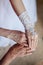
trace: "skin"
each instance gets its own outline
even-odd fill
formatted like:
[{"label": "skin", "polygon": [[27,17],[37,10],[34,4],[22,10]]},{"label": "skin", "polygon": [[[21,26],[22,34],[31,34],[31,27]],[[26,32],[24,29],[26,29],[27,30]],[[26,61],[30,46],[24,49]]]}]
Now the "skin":
[{"label": "skin", "polygon": [[10,0],[10,2],[14,10],[18,16],[23,12],[26,10],[23,4],[22,0]]},{"label": "skin", "polygon": [[38,35],[37,34],[33,34],[28,30],[26,30],[27,39],[28,45],[29,43],[29,48],[31,48],[31,50],[35,51],[38,43]]},{"label": "skin", "polygon": [[30,49],[27,47],[23,47],[23,46],[19,44],[15,44],[17,45],[12,46],[7,53],[2,59],[0,62],[1,62],[0,65],[9,65],[14,59],[18,57],[22,57],[27,55],[31,55],[32,53],[31,54],[32,50],[30,53]]}]

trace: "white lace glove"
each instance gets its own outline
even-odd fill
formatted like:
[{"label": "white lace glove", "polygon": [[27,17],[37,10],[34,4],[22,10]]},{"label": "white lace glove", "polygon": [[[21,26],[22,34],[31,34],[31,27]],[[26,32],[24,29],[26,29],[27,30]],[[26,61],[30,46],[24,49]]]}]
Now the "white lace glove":
[{"label": "white lace glove", "polygon": [[23,13],[19,15],[19,18],[23,24],[26,30],[28,30],[33,33],[34,33],[34,27],[35,23],[30,20],[29,16],[27,11],[23,12]]},{"label": "white lace glove", "polygon": [[23,24],[25,28],[27,37],[28,42],[30,49],[31,47],[34,51],[36,46],[37,46],[37,41],[36,43],[37,39],[37,35],[34,29],[35,23],[30,20],[32,19],[30,19],[27,11],[23,12],[23,13],[19,15],[19,18]]}]

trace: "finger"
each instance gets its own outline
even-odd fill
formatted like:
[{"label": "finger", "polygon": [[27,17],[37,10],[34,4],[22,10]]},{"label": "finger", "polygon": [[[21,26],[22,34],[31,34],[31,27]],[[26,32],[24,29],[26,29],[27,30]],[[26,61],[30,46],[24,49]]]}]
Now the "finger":
[{"label": "finger", "polygon": [[36,33],[34,36],[35,42],[34,40],[35,44],[34,46],[36,47],[38,43],[38,35]]},{"label": "finger", "polygon": [[18,55],[20,57],[24,56],[26,49],[22,48]]},{"label": "finger", "polygon": [[21,43],[19,43],[23,46],[29,47],[27,46],[29,45],[25,42]]},{"label": "finger", "polygon": [[35,49],[37,47],[38,41],[38,35],[35,35]]},{"label": "finger", "polygon": [[32,50],[35,51],[36,50],[37,42],[37,35],[33,35],[32,38]]},{"label": "finger", "polygon": [[33,50],[26,50],[27,53],[33,53]]},{"label": "finger", "polygon": [[[24,47],[21,52],[19,56],[20,57],[26,56],[26,54],[31,55],[33,53],[29,52],[31,53],[26,53],[26,47]],[[29,48],[28,49],[29,51]]]},{"label": "finger", "polygon": [[32,53],[27,54],[23,55],[22,56],[22,57],[30,55],[32,55]]},{"label": "finger", "polygon": [[31,53],[26,53],[22,55],[19,57],[24,57],[25,56],[33,54]]},{"label": "finger", "polygon": [[31,48],[32,44],[31,37],[29,35],[28,40],[29,48]]},{"label": "finger", "polygon": [[20,39],[19,44],[20,44],[24,46],[28,46],[26,37],[24,36]]},{"label": "finger", "polygon": [[33,34],[32,39],[32,48],[31,48],[34,52],[35,50],[35,38]]},{"label": "finger", "polygon": [[25,55],[26,56],[27,55],[31,55],[33,53],[31,52],[27,52],[26,50]]},{"label": "finger", "polygon": [[28,53],[24,56],[31,55],[32,55],[32,53]]},{"label": "finger", "polygon": [[26,52],[31,53],[34,51],[30,50],[32,49],[28,47],[24,49],[26,49]]},{"label": "finger", "polygon": [[27,47],[23,47],[27,50],[31,50],[31,48]]}]

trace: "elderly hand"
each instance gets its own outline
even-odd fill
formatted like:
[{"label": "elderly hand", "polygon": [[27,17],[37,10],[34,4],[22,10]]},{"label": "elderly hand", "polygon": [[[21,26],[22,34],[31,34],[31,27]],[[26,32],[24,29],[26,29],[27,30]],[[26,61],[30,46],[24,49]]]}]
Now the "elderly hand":
[{"label": "elderly hand", "polygon": [[29,49],[30,47],[32,51],[35,51],[37,46],[38,40],[38,36],[34,31],[34,34],[28,30],[26,30],[27,39],[29,47]]},{"label": "elderly hand", "polygon": [[28,47],[23,47],[23,46],[19,44],[15,44],[17,45],[12,46],[7,53],[2,59],[0,62],[1,62],[0,65],[8,65],[17,57],[22,57],[27,55],[31,55],[32,53]]}]

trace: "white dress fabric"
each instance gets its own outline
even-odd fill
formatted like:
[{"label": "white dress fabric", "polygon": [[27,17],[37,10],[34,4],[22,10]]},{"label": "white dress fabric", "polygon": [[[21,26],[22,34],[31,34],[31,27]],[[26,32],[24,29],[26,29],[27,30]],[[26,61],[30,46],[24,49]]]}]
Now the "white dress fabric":
[{"label": "white dress fabric", "polygon": [[[14,30],[19,30],[25,32],[24,28],[18,17],[14,11],[11,5],[9,0],[0,0],[0,27],[2,28]],[[26,9],[27,10],[32,22],[36,22],[37,21],[37,17],[36,6],[36,0],[23,0],[24,5]],[[17,43],[15,42],[14,41],[4,37],[0,36],[0,47],[5,47],[9,45],[9,43],[11,47],[14,43],[15,44]],[[0,51],[0,53],[1,53],[1,52]]]}]

